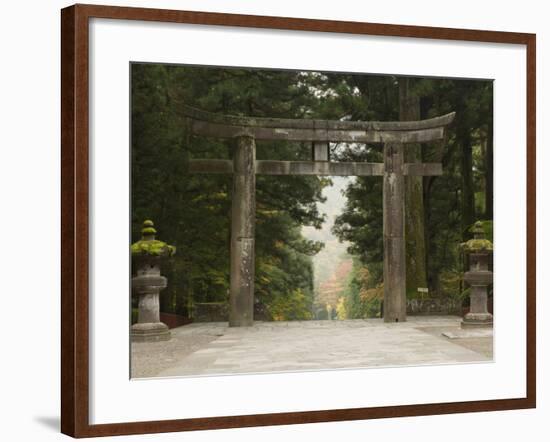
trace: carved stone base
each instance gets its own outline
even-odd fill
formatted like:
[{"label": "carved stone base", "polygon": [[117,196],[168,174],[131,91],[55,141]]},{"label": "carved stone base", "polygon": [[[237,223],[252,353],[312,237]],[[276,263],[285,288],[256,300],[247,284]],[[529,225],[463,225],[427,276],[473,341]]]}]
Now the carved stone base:
[{"label": "carved stone base", "polygon": [[139,323],[132,325],[131,330],[131,338],[133,342],[150,342],[163,341],[170,340],[171,336],[170,330],[167,325],[161,322],[155,323]]},{"label": "carved stone base", "polygon": [[489,313],[467,313],[461,323],[461,328],[484,327],[493,327],[493,316]]}]

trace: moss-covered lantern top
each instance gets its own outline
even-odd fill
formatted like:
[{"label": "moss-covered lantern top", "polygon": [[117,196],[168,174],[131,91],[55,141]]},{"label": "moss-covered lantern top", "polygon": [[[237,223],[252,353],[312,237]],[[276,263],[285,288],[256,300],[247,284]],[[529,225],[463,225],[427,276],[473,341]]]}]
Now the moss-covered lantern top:
[{"label": "moss-covered lantern top", "polygon": [[175,247],[164,242],[155,239],[156,230],[153,221],[149,220],[145,220],[141,231],[142,237],[140,240],[131,245],[131,252],[133,257],[169,257],[175,255],[176,251]]},{"label": "moss-covered lantern top", "polygon": [[477,253],[484,252],[491,253],[493,250],[493,243],[489,240],[485,238],[485,233],[482,221],[477,221],[474,225],[471,230],[474,236],[474,238],[468,241],[461,244],[461,248],[464,253]]}]

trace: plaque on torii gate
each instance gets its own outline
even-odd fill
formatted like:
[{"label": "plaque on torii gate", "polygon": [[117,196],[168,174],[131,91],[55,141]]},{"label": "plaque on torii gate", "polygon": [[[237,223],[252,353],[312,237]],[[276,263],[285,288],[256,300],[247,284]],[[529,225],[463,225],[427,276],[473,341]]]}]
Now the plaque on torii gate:
[{"label": "plaque on torii gate", "polygon": [[[420,143],[444,139],[446,127],[454,120],[455,112],[439,117],[417,121],[379,122],[300,119],[260,118],[222,115],[184,106],[183,112],[188,124],[188,129],[193,135],[236,140],[232,160],[198,159],[189,160],[188,171],[192,173],[222,173],[233,174],[231,234],[230,297],[229,326],[249,326],[253,324],[254,294],[255,175],[383,176],[384,297],[384,322],[401,322],[406,320],[406,272],[405,265],[404,176],[434,176],[442,174],[442,163],[404,163],[404,145],[408,143]],[[256,160],[255,140],[271,140],[304,141],[312,143],[312,161],[284,161]],[[384,163],[358,162],[330,162],[329,142],[356,143],[383,143]]]}]

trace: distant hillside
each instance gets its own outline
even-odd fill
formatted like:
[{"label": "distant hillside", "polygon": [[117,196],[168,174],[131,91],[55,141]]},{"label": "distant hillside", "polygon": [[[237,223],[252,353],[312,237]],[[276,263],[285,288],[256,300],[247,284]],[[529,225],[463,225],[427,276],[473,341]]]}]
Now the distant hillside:
[{"label": "distant hillside", "polygon": [[326,303],[319,299],[328,296],[332,299],[329,293],[341,292],[348,273],[351,269],[351,259],[347,252],[348,243],[341,243],[331,232],[335,219],[343,210],[346,200],[342,192],[353,178],[341,177],[331,177],[334,185],[324,188],[323,195],[328,199],[323,203],[318,205],[320,211],[326,215],[326,221],[319,230],[312,227],[304,227],[302,232],[305,237],[311,240],[321,241],[325,244],[324,248],[313,258],[315,294],[316,302]]},{"label": "distant hillside", "polygon": [[329,304],[333,307],[336,307],[338,300],[344,293],[346,289],[346,284],[348,276],[352,269],[353,263],[352,259],[349,256],[347,259],[341,260],[335,268],[330,277],[321,283],[315,293],[315,300],[318,305],[324,305]]}]

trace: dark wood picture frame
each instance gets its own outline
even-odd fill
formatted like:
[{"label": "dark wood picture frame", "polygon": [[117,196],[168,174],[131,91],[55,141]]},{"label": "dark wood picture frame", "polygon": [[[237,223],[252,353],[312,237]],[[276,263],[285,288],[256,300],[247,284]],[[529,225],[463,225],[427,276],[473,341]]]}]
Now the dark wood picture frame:
[{"label": "dark wood picture frame", "polygon": [[[61,172],[61,226],[62,267],[61,329],[61,432],[74,437],[84,437],[275,425],[471,412],[534,408],[536,404],[536,190],[535,126],[536,114],[536,38],[534,34],[395,25],[199,12],[88,5],[75,5],[61,10],[61,71],[62,75],[61,102]],[[89,425],[89,295],[88,291],[89,237],[89,165],[88,160],[89,144],[89,88],[89,21],[92,17],[99,18],[245,27],[387,36],[518,44],[526,46],[527,98],[527,251],[527,322],[526,397],[506,399],[380,407],[215,417],[93,425]]]}]

